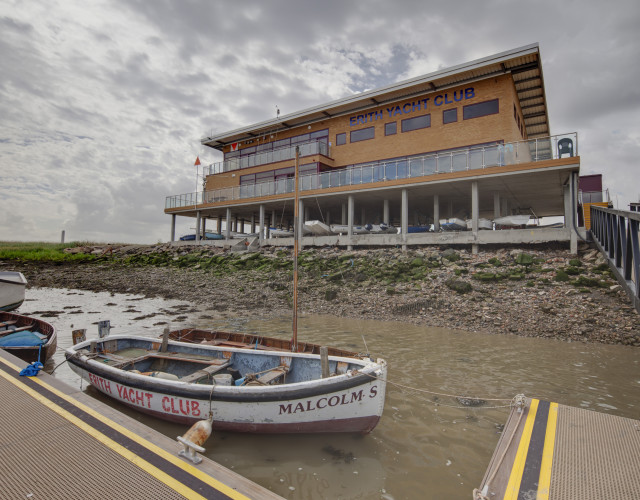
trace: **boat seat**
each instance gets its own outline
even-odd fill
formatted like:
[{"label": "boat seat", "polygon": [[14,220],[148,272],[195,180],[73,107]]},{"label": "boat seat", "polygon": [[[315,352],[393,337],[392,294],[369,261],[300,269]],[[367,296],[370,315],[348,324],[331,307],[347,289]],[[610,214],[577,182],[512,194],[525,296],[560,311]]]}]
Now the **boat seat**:
[{"label": "boat seat", "polygon": [[265,373],[257,377],[260,384],[268,385],[276,381],[285,376],[289,372],[289,368],[285,365],[281,365],[276,367]]},{"label": "boat seat", "polygon": [[229,360],[224,359],[215,360],[209,365],[204,367],[189,375],[180,378],[180,381],[190,383],[194,383],[206,377],[210,377],[214,374],[226,368],[231,364]]}]

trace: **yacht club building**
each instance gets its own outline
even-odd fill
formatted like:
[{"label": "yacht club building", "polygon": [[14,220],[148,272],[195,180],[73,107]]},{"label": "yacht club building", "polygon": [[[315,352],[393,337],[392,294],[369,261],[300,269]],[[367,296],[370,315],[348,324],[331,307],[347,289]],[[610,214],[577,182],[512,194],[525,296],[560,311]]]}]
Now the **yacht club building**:
[{"label": "yacht club building", "polygon": [[[293,219],[295,161],[298,152],[301,221],[316,220],[346,226],[341,234],[303,236],[302,245],[337,245],[341,246],[452,244],[470,245],[475,252],[483,244],[566,242],[574,252],[577,245],[575,219],[579,163],[577,133],[551,135],[539,45],[532,44],[286,115],[200,140],[202,144],[221,151],[224,161],[204,167],[202,191],[171,196],[166,198],[165,213],[172,215],[172,242],[175,238],[175,217],[195,217],[197,239],[208,230],[231,238],[232,232],[255,233],[259,245],[291,245],[291,238],[272,238],[274,229],[291,229]],[[531,224],[513,230],[481,230],[482,222],[516,214],[539,217],[564,216],[564,227],[539,227]],[[382,234],[357,234],[356,227],[368,224],[385,224],[399,228],[397,232]],[[467,221],[469,230],[442,231],[451,219]]]}]

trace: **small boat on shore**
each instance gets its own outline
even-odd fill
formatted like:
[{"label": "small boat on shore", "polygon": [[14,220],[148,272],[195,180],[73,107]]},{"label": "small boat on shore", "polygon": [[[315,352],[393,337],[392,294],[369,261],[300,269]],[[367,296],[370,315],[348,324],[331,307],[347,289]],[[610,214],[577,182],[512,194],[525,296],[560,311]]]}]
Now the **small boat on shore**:
[{"label": "small boat on shore", "polygon": [[[348,225],[344,224],[332,224],[330,227],[331,231],[336,234],[341,234],[345,235],[348,234]],[[366,228],[362,226],[358,226],[354,225],[352,228],[352,234],[367,234],[370,232]]]},{"label": "small boat on shore", "polygon": [[397,234],[398,230],[397,228],[384,223],[378,224],[365,224],[364,228],[373,234]]},{"label": "small boat on shore", "polygon": [[325,236],[334,234],[329,225],[326,224],[318,220],[311,220],[309,221],[305,221],[304,226],[309,230],[312,235],[317,236]]},{"label": "small boat on shore", "polygon": [[292,237],[294,236],[294,232],[290,230],[284,229],[274,228],[270,228],[269,230],[270,236],[274,238],[287,237]]},{"label": "small boat on shore", "polygon": [[47,322],[33,317],[7,312],[0,312],[0,348],[30,363],[38,360],[43,364],[55,353],[57,345],[57,338],[55,328]]},{"label": "small boat on shore", "polygon": [[[484,218],[478,218],[478,229],[481,230],[492,230],[493,228],[493,223],[491,220]],[[473,220],[469,218],[466,222],[467,227],[468,231],[472,229]]]},{"label": "small boat on shore", "polygon": [[211,414],[213,427],[218,430],[257,433],[280,433],[369,432],[377,425],[384,407],[387,367],[383,359],[359,359],[329,355],[325,358],[314,354],[194,344],[130,335],[122,335],[84,341],[66,350],[65,355],[73,371],[101,392],[139,411],[173,422],[192,424]]},{"label": "small boat on shore", "polygon": [[530,215],[512,215],[501,217],[495,218],[494,221],[497,227],[513,228],[518,227],[524,227],[528,223],[530,219]]},{"label": "small boat on shore", "polygon": [[439,219],[440,226],[443,231],[460,231],[467,230],[467,224],[464,220],[457,218],[451,218],[447,219]]},{"label": "small boat on shore", "polygon": [[24,301],[27,281],[23,274],[19,272],[9,271],[2,271],[0,274],[0,311],[9,311],[18,308]]}]

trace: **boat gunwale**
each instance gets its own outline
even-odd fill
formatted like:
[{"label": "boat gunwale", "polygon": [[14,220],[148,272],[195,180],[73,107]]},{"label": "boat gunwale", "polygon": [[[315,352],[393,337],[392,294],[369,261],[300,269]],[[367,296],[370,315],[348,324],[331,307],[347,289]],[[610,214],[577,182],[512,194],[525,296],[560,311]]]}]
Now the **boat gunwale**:
[{"label": "boat gunwale", "polygon": [[[175,380],[166,380],[135,373],[102,363],[85,355],[78,357],[74,354],[91,345],[92,339],[65,349],[65,357],[70,364],[108,380],[135,388],[163,392],[172,395],[196,399],[201,398],[208,399],[212,396],[214,400],[234,402],[258,402],[279,401],[285,399],[300,399],[326,394],[328,390],[335,392],[365,385],[377,379],[376,371],[386,372],[386,362],[381,359],[376,361],[330,356],[329,359],[335,361],[346,361],[353,364],[362,364],[362,369],[358,369],[354,375],[353,371],[323,379],[319,378],[311,380],[286,384],[259,386],[225,386],[213,384],[199,384]],[[198,346],[216,352],[236,352],[242,355],[282,357],[284,353],[265,351],[251,352],[246,349],[211,346]],[[102,343],[109,340],[120,339],[132,339],[146,341],[150,344],[159,343],[148,337],[132,336],[109,336],[98,340]],[[306,359],[318,359],[318,354],[296,353],[286,353],[286,355]],[[168,345],[190,346],[194,344],[172,341]]]}]

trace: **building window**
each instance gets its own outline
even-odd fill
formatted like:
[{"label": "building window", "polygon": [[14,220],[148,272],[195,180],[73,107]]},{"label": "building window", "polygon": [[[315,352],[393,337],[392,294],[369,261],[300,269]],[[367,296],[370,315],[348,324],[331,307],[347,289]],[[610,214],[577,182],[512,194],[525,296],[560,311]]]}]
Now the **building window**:
[{"label": "building window", "polygon": [[457,122],[457,108],[452,108],[454,109],[444,110],[443,113],[443,124],[449,124],[447,123]]},{"label": "building window", "polygon": [[469,105],[463,107],[463,119],[465,120],[499,113],[499,102],[497,98],[493,100],[487,101]]},{"label": "building window", "polygon": [[341,134],[336,134],[336,146],[342,145],[346,144],[346,133],[339,133]]},{"label": "building window", "polygon": [[369,127],[363,129],[352,131],[350,134],[350,142],[352,143],[372,139],[374,138],[375,131],[374,127]]},{"label": "building window", "polygon": [[430,127],[430,114],[426,114],[428,115],[423,115],[412,118],[406,119],[401,121],[401,129],[402,133],[411,131]]},{"label": "building window", "polygon": [[397,122],[391,122],[385,124],[385,136],[394,135],[397,133]]}]

